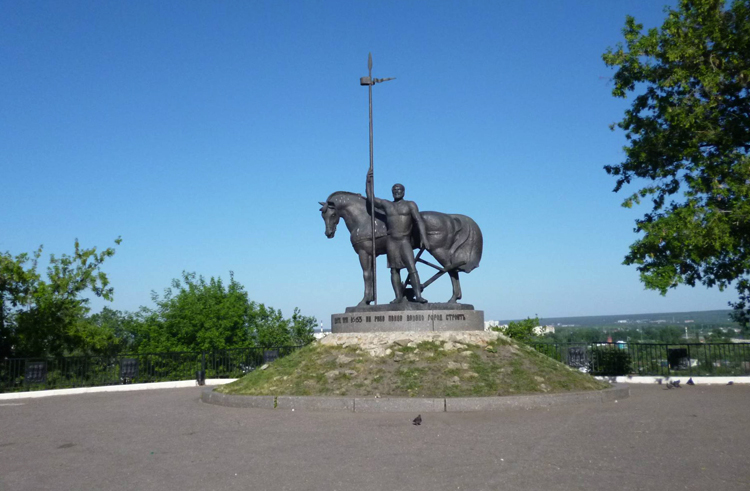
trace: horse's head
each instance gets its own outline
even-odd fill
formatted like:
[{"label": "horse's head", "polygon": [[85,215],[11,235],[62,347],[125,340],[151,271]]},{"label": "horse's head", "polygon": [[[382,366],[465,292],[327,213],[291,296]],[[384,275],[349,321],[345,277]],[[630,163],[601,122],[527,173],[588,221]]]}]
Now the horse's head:
[{"label": "horse's head", "polygon": [[328,202],[319,202],[322,206],[320,210],[326,226],[325,234],[329,239],[334,237],[336,230],[340,217],[336,210],[335,204],[330,201]]}]

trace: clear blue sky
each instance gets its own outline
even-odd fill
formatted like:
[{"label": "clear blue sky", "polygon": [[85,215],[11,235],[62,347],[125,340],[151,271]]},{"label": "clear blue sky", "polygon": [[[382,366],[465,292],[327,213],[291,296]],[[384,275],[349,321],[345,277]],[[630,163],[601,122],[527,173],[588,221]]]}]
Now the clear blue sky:
[{"label": "clear blue sky", "polygon": [[[295,306],[329,324],[330,315],[356,303],[362,296],[361,271],[342,224],[335,239],[326,239],[318,203],[337,190],[363,192],[368,162],[367,89],[358,83],[367,72],[367,53],[373,53],[375,77],[398,77],[374,88],[376,194],[388,198],[393,182],[405,183],[406,195],[423,209],[471,215],[484,231],[484,255],[480,268],[462,278],[465,301],[485,310],[486,319],[722,309],[736,294],[683,286],[663,297],[642,287],[635,269],[620,264],[635,236],[634,219],[648,210],[620,208],[625,193],[613,194],[614,181],[601,167],[622,160],[623,134],[608,130],[630,103],[610,96],[612,71],[603,65],[601,54],[619,41],[627,13],[651,28],[660,25],[664,15],[661,1],[390,2],[224,1],[45,2],[8,0],[0,3],[0,250],[18,254],[44,244],[46,253],[71,253],[75,237],[85,246],[108,247],[120,235],[124,241],[105,268],[115,288],[114,309],[135,310],[186,270],[227,279],[231,269],[253,299],[291,314]],[[450,295],[450,281],[445,277],[424,292],[428,300],[445,301]],[[379,260],[380,302],[392,298],[384,257]]]}]

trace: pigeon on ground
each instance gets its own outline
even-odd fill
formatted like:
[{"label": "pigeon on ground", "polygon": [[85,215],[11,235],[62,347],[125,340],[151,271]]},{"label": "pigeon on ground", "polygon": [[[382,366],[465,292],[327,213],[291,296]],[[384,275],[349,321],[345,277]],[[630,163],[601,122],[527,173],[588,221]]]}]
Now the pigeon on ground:
[{"label": "pigeon on ground", "polygon": [[692,378],[689,378],[688,382],[687,380],[687,385],[695,385],[695,384]]},{"label": "pigeon on ground", "polygon": [[735,383],[733,381],[729,381],[727,385],[732,385]]},{"label": "pigeon on ground", "polygon": [[666,385],[667,390],[668,389],[672,389],[673,387],[673,383],[670,381],[668,381]]},{"label": "pigeon on ground", "polygon": [[413,421],[413,425],[421,425],[422,419],[421,415],[420,413]]},{"label": "pigeon on ground", "polygon": [[677,388],[681,388],[680,385],[680,380],[676,380],[672,382],[673,387]]}]

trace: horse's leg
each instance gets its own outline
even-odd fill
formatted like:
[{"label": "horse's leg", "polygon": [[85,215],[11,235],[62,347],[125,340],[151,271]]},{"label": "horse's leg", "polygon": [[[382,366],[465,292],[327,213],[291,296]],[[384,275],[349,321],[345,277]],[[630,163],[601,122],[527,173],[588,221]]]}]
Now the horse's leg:
[{"label": "horse's leg", "polygon": [[458,274],[458,270],[450,270],[449,273],[452,282],[453,292],[452,296],[448,302],[449,303],[457,303],[457,300],[462,299],[462,294]]},{"label": "horse's leg", "polygon": [[365,290],[363,299],[358,304],[358,306],[367,305],[374,300],[373,288],[372,256],[365,250],[367,248],[362,248],[358,252],[361,268],[362,266]]}]

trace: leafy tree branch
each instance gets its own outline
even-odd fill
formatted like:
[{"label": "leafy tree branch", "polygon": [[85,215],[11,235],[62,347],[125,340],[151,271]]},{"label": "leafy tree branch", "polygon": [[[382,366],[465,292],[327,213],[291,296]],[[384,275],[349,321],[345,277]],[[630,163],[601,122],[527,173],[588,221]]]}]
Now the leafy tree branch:
[{"label": "leafy tree branch", "polygon": [[607,66],[615,68],[613,96],[623,98],[633,94],[633,102],[621,121],[612,126],[626,132],[625,160],[621,164],[605,166],[606,172],[616,178],[615,193],[635,182],[643,185],[623,201],[623,206],[631,207],[650,197],[653,209],[636,222],[635,231],[642,236],[631,246],[623,264],[636,265],[645,286],[663,293],[682,284],[726,288],[732,284],[738,289],[739,301],[731,304],[735,309],[735,319],[747,326],[750,315],[750,145],[750,0],[734,0],[727,9],[724,0],[680,0],[676,10],[667,8],[664,25],[644,32],[643,26],[628,15],[623,32],[625,42],[607,50],[602,57]]}]

